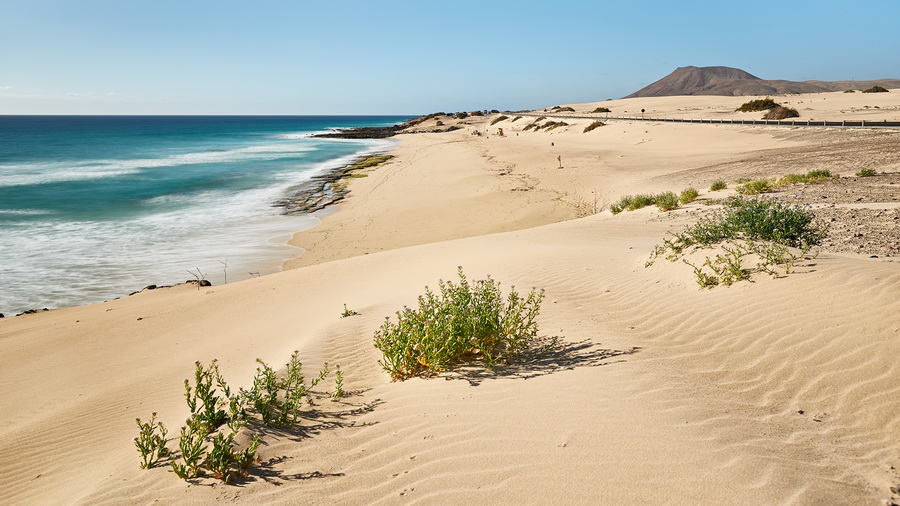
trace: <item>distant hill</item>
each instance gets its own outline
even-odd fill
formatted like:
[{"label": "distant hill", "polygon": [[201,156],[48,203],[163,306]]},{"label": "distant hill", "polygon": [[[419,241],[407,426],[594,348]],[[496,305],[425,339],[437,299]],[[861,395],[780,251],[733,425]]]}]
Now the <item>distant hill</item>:
[{"label": "distant hill", "polygon": [[782,80],[764,80],[739,69],[719,66],[711,67],[700,67],[688,66],[678,68],[667,76],[624,98],[695,95],[743,96],[748,95],[774,95],[794,93],[813,93],[865,89],[877,85],[886,88],[900,88],[900,79],[887,79],[871,81],[810,81],[798,82]]}]

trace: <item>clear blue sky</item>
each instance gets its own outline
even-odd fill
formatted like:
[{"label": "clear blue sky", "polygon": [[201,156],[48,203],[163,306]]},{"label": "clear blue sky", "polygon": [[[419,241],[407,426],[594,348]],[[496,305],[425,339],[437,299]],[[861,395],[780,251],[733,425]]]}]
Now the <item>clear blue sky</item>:
[{"label": "clear blue sky", "polygon": [[422,114],[438,111],[533,108],[622,97],[658,79],[680,66],[722,65],[740,68],[764,79],[825,80],[900,78],[900,0],[831,1],[646,1],[366,0],[245,0],[0,0],[0,114]]}]

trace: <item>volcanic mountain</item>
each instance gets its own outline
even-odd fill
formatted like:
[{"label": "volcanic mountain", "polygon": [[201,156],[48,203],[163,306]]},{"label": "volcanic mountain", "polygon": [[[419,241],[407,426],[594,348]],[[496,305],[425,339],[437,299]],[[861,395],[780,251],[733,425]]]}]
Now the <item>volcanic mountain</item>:
[{"label": "volcanic mountain", "polygon": [[764,80],[739,69],[719,66],[711,67],[702,67],[688,66],[678,68],[667,76],[624,98],[665,96],[702,95],[742,96],[749,95],[774,95],[796,93],[811,93],[866,89],[876,85],[886,88],[900,88],[900,79],[887,79],[872,81],[810,81],[798,82],[782,80]]}]

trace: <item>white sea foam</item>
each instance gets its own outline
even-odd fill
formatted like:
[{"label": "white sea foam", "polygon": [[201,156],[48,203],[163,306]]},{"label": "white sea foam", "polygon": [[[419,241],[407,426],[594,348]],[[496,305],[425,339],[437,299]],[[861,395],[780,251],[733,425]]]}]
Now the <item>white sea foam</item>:
[{"label": "white sea foam", "polygon": [[146,169],[200,164],[276,160],[290,156],[299,156],[306,152],[314,150],[313,146],[304,146],[292,144],[282,145],[261,145],[221,151],[208,151],[180,154],[159,158],[150,158],[119,160],[94,160],[75,162],[52,162],[17,164],[0,164],[0,187],[42,184],[104,178],[139,173]]}]

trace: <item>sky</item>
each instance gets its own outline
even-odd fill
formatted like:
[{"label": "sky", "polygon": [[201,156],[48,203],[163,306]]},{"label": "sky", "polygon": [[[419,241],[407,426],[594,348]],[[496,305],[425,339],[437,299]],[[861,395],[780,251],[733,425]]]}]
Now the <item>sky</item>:
[{"label": "sky", "polygon": [[656,81],[682,65],[737,67],[763,79],[810,80],[865,80],[900,77],[900,0],[718,1],[432,0],[243,0],[0,0],[0,114],[387,114],[410,115],[484,109],[516,110],[620,98]]}]

